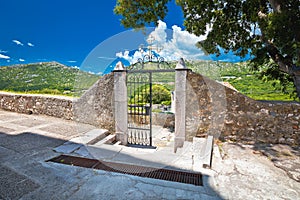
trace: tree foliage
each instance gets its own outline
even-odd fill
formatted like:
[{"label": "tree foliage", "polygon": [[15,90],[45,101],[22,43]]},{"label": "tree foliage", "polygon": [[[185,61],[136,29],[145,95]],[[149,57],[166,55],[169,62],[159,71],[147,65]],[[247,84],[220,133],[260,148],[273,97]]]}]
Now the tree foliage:
[{"label": "tree foliage", "polygon": [[148,24],[152,22],[157,23],[158,19],[163,19],[168,11],[167,4],[169,0],[163,0],[159,1],[149,0],[136,1],[128,0],[117,0],[117,2],[116,6],[114,10],[115,13],[123,16],[123,18],[120,22],[126,27],[142,28],[147,24]]},{"label": "tree foliage", "polygon": [[[153,84],[152,87],[152,103],[155,104],[160,104],[164,101],[170,101],[171,99],[171,94],[169,90],[167,89],[162,85],[157,84]],[[130,103],[146,104],[150,102],[150,86],[148,85],[138,88],[130,97]]]},{"label": "tree foliage", "polygon": [[[176,0],[176,3],[181,6],[185,19],[184,24],[187,31],[199,36],[208,33],[206,39],[202,41],[197,41],[197,46],[203,49],[210,54],[220,54],[220,47],[226,51],[232,50],[237,56],[244,56],[250,53],[253,57],[252,62],[254,70],[265,69],[262,74],[272,79],[279,79],[283,85],[292,80],[294,84],[299,98],[300,96],[300,0],[200,0]],[[140,28],[151,22],[157,22],[158,19],[163,19],[168,11],[167,6],[168,0],[161,1],[147,0],[140,0],[136,1],[130,0],[118,0],[115,9],[115,13],[123,16],[121,23],[126,27]],[[270,66],[269,68],[265,68],[265,66]]]}]

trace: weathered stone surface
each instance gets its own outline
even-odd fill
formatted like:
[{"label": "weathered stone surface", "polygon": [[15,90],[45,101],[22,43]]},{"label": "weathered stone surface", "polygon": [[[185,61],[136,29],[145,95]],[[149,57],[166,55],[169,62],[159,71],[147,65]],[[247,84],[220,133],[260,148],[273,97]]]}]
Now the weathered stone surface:
[{"label": "weathered stone surface", "polygon": [[298,147],[291,147],[287,145],[277,144],[274,145],[270,144],[258,144],[260,145],[255,145],[253,149],[254,149],[261,152],[266,156],[273,162],[275,166],[285,171],[289,177],[293,179],[298,182],[300,182],[300,148]]},{"label": "weathered stone surface", "polygon": [[[246,145],[238,143],[225,143],[222,144],[222,148],[223,159],[215,160],[215,164],[213,167],[217,174],[214,181],[216,186],[223,199],[299,199],[299,191],[300,184],[286,175],[286,173],[280,169],[275,167],[271,161],[260,153],[260,151],[266,150],[264,146],[257,150],[257,145]],[[284,160],[291,162],[289,163],[298,164],[294,160],[286,157]],[[238,185],[235,181],[239,181]],[[284,166],[288,168],[290,166]]]},{"label": "weathered stone surface", "polygon": [[189,72],[187,76],[189,86],[187,93],[187,125],[199,126],[196,132],[187,132],[187,138],[191,138],[198,135],[208,134],[220,139],[225,139],[233,141],[238,141],[246,143],[278,143],[292,145],[300,145],[300,103],[270,102],[256,101],[241,94],[221,84],[193,72]]},{"label": "weathered stone surface", "polygon": [[114,85],[114,78],[113,74],[109,74],[104,76],[100,79],[84,94],[80,98],[73,102],[73,107],[74,119],[75,121],[87,123],[92,125],[106,129],[110,131],[114,132],[115,127],[114,120],[114,116],[113,112],[114,106],[113,107],[114,99],[113,91]]},{"label": "weathered stone surface", "polygon": [[98,81],[84,94],[79,98],[75,98],[55,96],[42,95],[20,94],[15,94],[3,92],[0,93],[0,109],[29,114],[41,114],[81,122],[114,131],[113,101],[114,96],[113,93],[113,74],[105,75]]},{"label": "weathered stone surface", "polygon": [[6,110],[22,113],[31,114],[42,114],[61,118],[68,119],[73,119],[72,106],[72,98],[66,97],[51,96],[43,95],[20,94],[16,94],[1,92],[0,95],[0,108]]},{"label": "weathered stone surface", "polygon": [[176,130],[175,129],[175,115],[170,113],[152,113],[152,124],[155,125],[161,126],[161,127],[170,129],[172,131]]},{"label": "weathered stone surface", "polygon": [[[222,140],[238,141],[251,144],[256,143],[277,143],[295,146],[300,144],[300,103],[268,102],[256,101],[245,96],[219,83],[195,73],[188,71],[186,88],[185,135],[181,137],[190,142],[194,136],[199,136],[205,134],[211,135]],[[114,84],[114,77],[112,73],[99,79],[80,99],[74,99],[66,97],[49,96],[41,95],[27,95],[15,94],[0,92],[0,109],[22,113],[47,115],[67,119],[71,119],[93,125],[114,132],[115,127],[114,108],[114,96],[113,92]],[[168,118],[166,127],[171,127],[175,122],[175,118]],[[183,126],[184,122],[179,121],[177,129]],[[180,113],[181,108],[177,108],[177,114]]]}]

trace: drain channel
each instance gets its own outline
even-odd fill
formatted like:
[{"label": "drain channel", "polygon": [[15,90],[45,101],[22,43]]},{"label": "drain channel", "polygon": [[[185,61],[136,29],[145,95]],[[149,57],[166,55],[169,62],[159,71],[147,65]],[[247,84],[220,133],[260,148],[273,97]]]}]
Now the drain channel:
[{"label": "drain channel", "polygon": [[93,159],[84,158],[72,156],[64,155],[59,156],[51,159],[45,162],[52,162],[70,165],[101,170],[119,173],[132,175],[142,177],[157,179],[183,183],[188,184],[199,186],[203,186],[202,177],[201,173],[181,171],[161,168],[148,167],[129,164],[109,162]]}]

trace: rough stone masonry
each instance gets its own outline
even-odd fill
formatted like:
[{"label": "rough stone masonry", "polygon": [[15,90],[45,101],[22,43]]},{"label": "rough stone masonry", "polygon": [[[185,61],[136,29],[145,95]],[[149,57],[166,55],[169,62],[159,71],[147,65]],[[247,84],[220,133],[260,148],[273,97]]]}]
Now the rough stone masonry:
[{"label": "rough stone masonry", "polygon": [[[295,102],[270,102],[256,101],[241,94],[237,91],[231,89],[219,83],[194,72],[190,71],[187,74],[186,126],[186,140],[191,141],[193,137],[209,134],[223,140],[237,141],[247,143],[266,143],[296,145],[300,145],[300,104]],[[113,132],[114,128],[113,84],[114,84],[113,74],[107,74],[100,79],[80,98],[74,98],[39,95],[25,95],[0,92],[0,109],[23,113],[34,114],[42,114],[76,121],[83,122],[107,129]]]}]

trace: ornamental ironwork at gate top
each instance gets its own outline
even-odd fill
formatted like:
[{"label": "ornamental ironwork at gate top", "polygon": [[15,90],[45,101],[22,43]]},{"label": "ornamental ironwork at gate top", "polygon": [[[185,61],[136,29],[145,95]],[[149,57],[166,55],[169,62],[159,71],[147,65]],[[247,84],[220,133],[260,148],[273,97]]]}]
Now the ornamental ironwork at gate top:
[{"label": "ornamental ironwork at gate top", "polygon": [[162,57],[159,56],[154,54],[155,53],[150,53],[143,56],[143,57],[138,59],[136,63],[133,64],[128,67],[127,68],[128,71],[173,71],[175,70],[175,66],[173,66]]},{"label": "ornamental ironwork at gate top", "polygon": [[138,58],[137,62],[128,67],[127,68],[128,71],[142,71],[146,70],[155,71],[171,71],[175,69],[175,66],[173,67],[162,57],[158,54],[162,49],[162,47],[158,45],[154,45],[155,38],[151,35],[150,35],[147,40],[148,44],[149,44],[146,51],[145,52],[142,44],[139,48],[139,52],[143,55],[141,58]]}]

